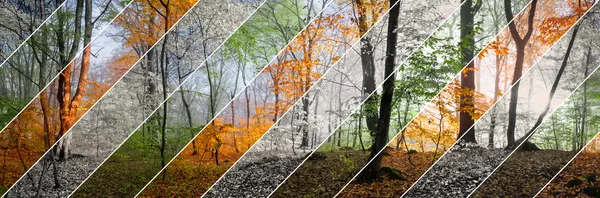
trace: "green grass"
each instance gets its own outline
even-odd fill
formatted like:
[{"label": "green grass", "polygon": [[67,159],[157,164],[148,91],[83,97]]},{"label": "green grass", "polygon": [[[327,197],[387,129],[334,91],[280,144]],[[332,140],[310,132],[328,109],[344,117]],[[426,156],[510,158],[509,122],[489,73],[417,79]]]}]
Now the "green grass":
[{"label": "green grass", "polygon": [[142,149],[129,147],[124,145],[99,168],[74,194],[75,197],[94,196],[102,195],[102,197],[133,197],[148,183],[160,169],[160,156],[154,152],[146,152]]}]

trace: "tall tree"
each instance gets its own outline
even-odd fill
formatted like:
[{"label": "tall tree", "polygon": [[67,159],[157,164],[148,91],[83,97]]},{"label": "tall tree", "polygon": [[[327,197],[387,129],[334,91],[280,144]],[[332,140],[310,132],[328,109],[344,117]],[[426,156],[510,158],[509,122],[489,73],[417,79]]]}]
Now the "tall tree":
[{"label": "tall tree", "polygon": [[[362,69],[362,75],[363,79],[362,83],[363,95],[368,96],[376,90],[375,77],[376,72],[373,53],[374,53],[374,48],[371,42],[371,38],[365,34],[369,29],[370,25],[368,8],[362,0],[354,0],[356,15],[357,13],[358,23],[359,35],[364,35],[360,40],[360,54]],[[376,107],[377,103],[376,96],[370,96],[365,102],[365,112],[367,127],[370,131],[372,136],[376,134],[378,120],[377,116]]]},{"label": "tall tree", "polygon": [[476,14],[482,6],[482,0],[478,0],[474,5],[472,0],[464,0],[460,9],[460,41],[462,60],[462,64],[468,64],[461,77],[461,88],[463,89],[464,93],[460,95],[459,133],[458,137],[464,136],[461,138],[468,142],[476,142],[474,125],[475,119],[473,115],[475,111],[474,101],[475,83],[475,64],[472,60],[474,57],[474,48],[472,47],[475,43],[474,38],[474,18]]},{"label": "tall tree", "polygon": [[[398,28],[398,19],[400,11],[400,5],[396,5],[390,9],[389,14],[387,32],[385,67],[385,76],[390,76],[383,84],[383,90],[380,103],[376,134],[375,138],[369,158],[371,161],[362,172],[359,179],[368,182],[370,182],[379,177],[382,155],[378,155],[379,151],[386,147],[391,115],[393,108],[392,106],[394,90],[395,72],[394,73],[396,52],[397,34],[395,30]],[[390,0],[390,6],[392,6],[399,0]]]},{"label": "tall tree", "polygon": [[508,147],[515,147],[516,143],[515,138],[515,134],[517,111],[517,105],[519,93],[519,80],[522,76],[524,60],[525,56],[525,48],[533,32],[533,25],[537,4],[537,0],[533,0],[530,5],[530,7],[528,19],[527,30],[523,37],[521,37],[513,19],[514,17],[512,11],[511,0],[504,0],[504,8],[506,17],[509,22],[508,26],[509,26],[510,33],[512,38],[515,43],[516,51],[516,55],[515,66],[512,81],[513,86],[511,90],[511,95],[509,107],[509,111],[508,115],[509,119],[507,129],[507,135]]},{"label": "tall tree", "polygon": [[[61,62],[68,66],[59,75],[58,87],[59,86],[57,97],[59,104],[59,111],[61,124],[59,134],[57,137],[62,137],[71,127],[74,123],[77,117],[77,112],[81,105],[87,84],[87,77],[90,65],[91,45],[88,45],[83,52],[81,61],[79,77],[77,80],[77,89],[72,97],[72,74],[74,70],[73,66],[75,62],[68,62],[74,57],[77,50],[80,36],[81,17],[84,4],[84,0],[78,0],[75,19],[75,38],[72,43],[72,47],[68,56],[64,55],[61,55]],[[85,29],[83,37],[83,43],[90,43],[92,34],[92,4],[91,0],[85,0],[85,18],[84,16]],[[71,135],[67,134],[58,144],[60,151],[58,155],[60,160],[64,160],[68,159],[70,155]],[[64,50],[66,42],[58,42],[60,52],[67,52]],[[58,40],[63,40],[59,38]]]},{"label": "tall tree", "polygon": [[[168,72],[169,60],[166,53],[168,46],[167,42],[169,39],[169,34],[167,33],[170,27],[170,0],[159,0],[159,1],[163,8],[162,12],[157,8],[148,0],[148,4],[163,18],[164,24],[163,31],[165,32],[164,36],[161,50],[160,55],[160,71],[161,75],[162,85],[163,100],[167,100],[168,95],[167,91],[168,81]],[[166,163],[166,158],[165,154],[166,146],[166,129],[168,113],[168,103],[165,103],[165,106],[162,107],[163,112],[161,124],[161,138],[160,149],[161,163],[161,167],[164,167]],[[166,171],[163,171],[162,178],[163,182],[166,178]]]},{"label": "tall tree", "polygon": [[[548,101],[545,106],[543,110],[538,117],[532,128],[521,138],[514,144],[512,146],[509,144],[508,148],[513,148],[517,146],[521,142],[536,130],[540,125],[544,119],[550,109],[551,102],[554,95],[557,89],[562,76],[568,63],[568,60],[570,56],[574,42],[576,38],[579,27],[579,24],[575,25],[575,26],[564,57],[560,68],[557,74],[552,86],[548,97]],[[527,140],[522,148],[525,150],[538,150],[539,148],[534,144],[528,141]],[[586,77],[587,75],[587,69],[586,70]],[[583,127],[582,130],[583,132]]]}]

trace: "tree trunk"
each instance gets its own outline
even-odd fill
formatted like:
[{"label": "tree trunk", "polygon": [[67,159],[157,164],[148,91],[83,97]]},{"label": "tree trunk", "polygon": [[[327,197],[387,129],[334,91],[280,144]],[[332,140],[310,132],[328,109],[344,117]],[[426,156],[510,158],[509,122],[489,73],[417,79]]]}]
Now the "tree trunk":
[{"label": "tree trunk", "polygon": [[[501,61],[501,56],[498,54],[496,54],[495,59],[496,65],[495,69],[494,90],[494,97],[493,101],[494,105],[497,101],[499,96],[500,89],[500,85]],[[491,108],[490,129],[488,140],[488,148],[494,148],[494,139],[496,124],[496,119],[497,113],[496,108]],[[495,31],[498,32],[498,30]]]},{"label": "tree trunk", "polygon": [[[309,125],[308,121],[309,113],[310,113],[309,110],[310,105],[309,102],[309,98],[308,93],[306,96],[301,98],[302,106],[303,119],[303,123],[301,124],[302,134],[301,143],[300,147],[305,148],[309,146],[309,139],[308,135],[309,133],[308,129]],[[308,75],[307,78],[310,78]]]},{"label": "tree trunk", "polygon": [[[48,98],[48,94],[46,90],[44,90],[46,83],[47,85],[46,78],[46,74],[48,65],[47,64],[48,56],[47,58],[47,53],[43,52],[41,54],[41,58],[38,58],[37,45],[31,45],[33,55],[39,66],[39,73],[38,90],[41,91],[40,96],[40,100],[44,123],[44,131],[45,135],[44,139],[45,149],[49,149],[52,144],[50,139],[52,135],[50,131],[50,110]],[[42,45],[47,46],[48,44],[48,34],[42,34],[41,39]],[[41,17],[45,19],[45,13],[43,9],[43,2],[41,5]],[[32,37],[32,42],[36,42],[35,39],[37,37]]]},{"label": "tree trunk", "polygon": [[[395,31],[398,25],[398,19],[400,10],[399,6],[395,6],[390,9],[388,22],[385,64],[385,76],[390,76],[383,84],[383,90],[380,104],[376,135],[369,158],[372,161],[364,169],[360,176],[360,180],[368,182],[373,181],[379,177],[382,155],[378,155],[379,151],[386,147],[391,115],[394,90],[395,72],[394,74],[396,52],[397,34]],[[394,5],[398,0],[390,0],[390,6]]]},{"label": "tree trunk", "polygon": [[221,141],[219,137],[215,134],[214,137],[217,142],[217,143],[214,150],[215,162],[218,167],[219,165],[219,152],[221,145]]},{"label": "tree trunk", "polygon": [[[358,136],[361,147],[361,148],[364,152],[366,150],[364,144],[362,137],[362,131],[363,117],[362,113],[360,113],[359,115],[359,119],[358,123],[359,121],[358,130]],[[361,106],[361,111],[359,112],[364,112],[363,111],[364,106]]]},{"label": "tree trunk", "polygon": [[475,119],[471,116],[475,110],[474,101],[475,81],[475,68],[473,59],[474,55],[474,50],[472,47],[475,43],[473,36],[474,26],[474,17],[481,6],[481,0],[480,0],[474,5],[472,0],[464,0],[461,6],[460,14],[461,31],[460,29],[461,39],[461,46],[466,46],[461,48],[462,58],[462,63],[467,64],[466,71],[461,74],[461,88],[472,94],[461,94],[459,106],[460,111],[459,116],[459,133],[458,138],[462,137],[462,139],[468,142],[476,142],[474,125]]},{"label": "tree trunk", "polygon": [[[190,105],[188,102],[182,90],[180,93],[182,100],[183,105],[186,112],[187,120],[190,133],[190,137],[192,138],[192,145],[193,151],[192,155],[197,155],[198,153],[198,151],[196,147],[196,142],[194,136],[192,115],[191,116]],[[180,72],[180,70],[178,67],[178,72]]]},{"label": "tree trunk", "polygon": [[[375,70],[373,51],[373,47],[370,41],[370,37],[366,36],[365,33],[369,30],[369,26],[367,16],[365,16],[367,9],[363,2],[359,0],[355,0],[356,7],[359,11],[357,12],[358,18],[358,26],[360,35],[365,35],[360,39],[361,47],[360,54],[362,69],[363,81],[362,83],[363,95],[368,96],[376,90],[375,77]],[[372,94],[364,103],[363,105],[366,106],[365,111],[366,117],[367,127],[370,131],[371,135],[374,136],[376,131],[376,126],[378,121],[376,108],[377,102],[375,97]]]},{"label": "tree trunk", "polygon": [[[57,95],[60,107],[59,112],[61,121],[59,134],[57,139],[65,135],[74,123],[77,116],[77,110],[80,106],[87,86],[87,76],[90,64],[91,45],[86,47],[83,51],[79,77],[76,92],[71,100],[71,81],[73,66],[73,62],[69,63],[68,65],[59,76],[59,91]],[[83,43],[90,43],[92,34],[92,4],[91,0],[85,0],[85,18],[84,16],[85,30],[83,39]],[[58,154],[59,160],[67,160],[70,156],[71,135],[66,135],[59,143],[60,152]],[[77,4],[77,8],[79,10],[79,16],[76,16],[76,20],[81,17],[81,9],[83,9],[84,4],[84,0],[78,0]],[[76,48],[74,43],[69,59],[73,56]],[[72,42],[79,43],[79,37],[76,32],[76,39]],[[69,60],[65,59],[65,63]],[[79,30],[75,29],[77,33]],[[80,24],[78,21],[76,24]]]},{"label": "tree trunk", "polygon": [[[238,143],[236,137],[235,124],[235,107],[234,94],[232,94],[231,101],[231,112],[232,126],[234,129],[233,133],[232,131],[233,137],[233,145],[236,153],[238,153],[241,151],[238,148]],[[234,85],[237,86],[237,85],[238,84]]]},{"label": "tree trunk", "polygon": [[[319,99],[320,91],[318,88],[316,92],[314,95],[315,104],[313,112],[314,112],[315,118],[316,118],[317,113],[319,109]],[[314,147],[317,143],[317,138],[316,136],[317,134],[315,130],[314,129],[312,134],[311,141],[311,149],[314,149]]]},{"label": "tree trunk", "polygon": [[[167,41],[169,40],[169,36],[168,31],[170,26],[169,21],[170,14],[169,3],[164,3],[163,0],[160,0],[160,2],[165,9],[165,12],[163,16],[164,20],[164,28],[165,34],[163,38],[163,42],[161,50],[161,54],[160,56],[161,62],[160,73],[161,71],[162,82],[163,100],[166,101],[168,98],[167,90],[168,82],[168,74],[169,60],[166,56],[166,51],[168,46]],[[166,129],[168,113],[168,102],[165,102],[163,107],[163,115],[161,125],[162,123],[161,130],[161,144],[160,148],[161,158],[161,167],[164,168],[166,164],[166,158],[165,154],[166,146]],[[166,179],[166,171],[163,171],[162,178],[163,183]]]},{"label": "tree trunk", "polygon": [[[586,134],[586,130],[587,114],[587,81],[584,81],[583,84],[584,91],[583,92],[583,103],[582,108],[583,106],[582,114],[581,129],[582,135],[581,133],[581,138],[582,146],[586,143],[584,138]],[[589,67],[588,67],[591,61],[591,46],[588,46],[588,52],[586,58],[586,62],[584,74],[584,78],[587,78],[588,74]],[[580,150],[583,148],[581,147],[578,149]]]},{"label": "tree trunk", "polygon": [[533,21],[535,14],[537,4],[537,0],[532,1],[529,13],[528,22],[528,28],[526,33],[522,39],[519,33],[515,24],[512,20],[514,17],[512,11],[511,4],[511,0],[504,0],[505,8],[505,14],[509,23],[509,28],[511,36],[515,43],[517,52],[516,55],[515,69],[514,70],[512,81],[513,86],[511,90],[511,95],[509,107],[509,118],[507,130],[507,139],[508,143],[507,147],[516,147],[515,134],[516,121],[517,113],[517,106],[519,91],[519,80],[522,76],[524,60],[525,51],[525,47],[529,40],[533,31]]},{"label": "tree trunk", "polygon": [[[526,138],[534,132],[542,122],[546,115],[550,109],[550,106],[554,95],[566,67],[577,33],[579,28],[579,24],[578,24],[574,27],[572,36],[569,42],[568,47],[565,53],[565,56],[562,63],[551,89],[548,98],[549,98],[542,112],[538,117],[535,123],[528,133],[527,133],[520,139]],[[529,144],[533,144],[526,140],[526,145]],[[512,148],[510,144],[506,147],[508,148]]]}]

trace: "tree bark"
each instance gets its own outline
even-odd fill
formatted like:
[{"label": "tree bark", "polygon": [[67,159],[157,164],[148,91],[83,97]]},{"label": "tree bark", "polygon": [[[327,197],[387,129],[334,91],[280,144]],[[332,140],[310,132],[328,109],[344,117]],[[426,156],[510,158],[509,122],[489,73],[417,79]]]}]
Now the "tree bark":
[{"label": "tree bark", "polygon": [[380,172],[382,155],[378,155],[381,150],[386,147],[391,115],[394,90],[395,72],[394,74],[396,52],[397,34],[395,31],[398,25],[398,19],[400,10],[398,5],[393,7],[397,0],[390,0],[390,6],[393,6],[389,11],[389,15],[387,31],[386,55],[385,60],[385,76],[390,76],[383,84],[383,90],[380,104],[376,135],[369,158],[371,161],[365,168],[361,174],[359,180],[370,182],[378,178]]},{"label": "tree bark", "polygon": [[532,1],[529,13],[528,22],[528,28],[526,33],[522,39],[513,20],[514,17],[512,11],[511,4],[511,0],[504,0],[505,8],[505,14],[507,19],[510,23],[508,24],[512,39],[514,40],[517,52],[516,55],[515,69],[514,70],[512,81],[513,86],[511,90],[511,95],[509,107],[509,118],[507,130],[507,135],[508,147],[516,147],[515,134],[517,111],[517,107],[519,92],[520,79],[522,75],[523,69],[524,60],[525,52],[525,47],[532,34],[533,30],[533,22],[537,5],[537,0]]},{"label": "tree bark", "polygon": [[[583,103],[582,108],[583,108],[582,112],[581,129],[582,135],[581,133],[581,138],[582,146],[586,143],[584,138],[586,134],[586,128],[585,128],[587,120],[587,81],[583,81],[583,90],[584,88],[583,95]],[[588,67],[591,61],[591,46],[588,46],[588,52],[586,58],[586,63],[584,71],[584,78],[587,78],[588,74],[589,67]],[[580,146],[579,150],[583,149]]]},{"label": "tree bark", "polygon": [[460,46],[466,46],[461,48],[462,59],[462,63],[467,64],[466,71],[463,72],[461,76],[461,88],[465,91],[467,91],[472,94],[461,94],[459,106],[460,111],[459,116],[459,137],[468,142],[476,142],[474,124],[475,120],[472,116],[475,110],[474,102],[475,82],[475,65],[473,60],[474,56],[474,50],[471,46],[475,44],[473,32],[474,30],[474,17],[481,6],[483,0],[479,0],[474,5],[472,0],[464,0],[461,6],[460,14],[461,31],[460,29],[461,42]]},{"label": "tree bark", "polygon": [[[170,0],[165,3],[163,0],[159,0],[165,10],[165,14],[161,14],[164,19],[164,30],[165,34],[163,40],[160,57],[161,61],[160,71],[161,73],[162,84],[163,100],[166,101],[168,98],[167,90],[168,82],[168,74],[169,60],[166,56],[166,52],[168,47],[167,41],[169,40],[169,36],[168,32],[170,25],[170,13],[169,4]],[[166,148],[166,131],[168,112],[168,102],[165,102],[163,107],[163,115],[161,124],[161,144],[160,148],[161,160],[161,167],[164,168],[166,164],[166,158],[165,154]],[[162,181],[164,182],[166,179],[166,170],[162,172]],[[156,11],[160,14],[158,10]]]},{"label": "tree bark", "polygon": [[[190,136],[192,139],[192,145],[193,151],[192,155],[197,155],[198,153],[198,151],[196,147],[196,142],[194,136],[195,136],[193,130],[193,122],[192,115],[190,109],[190,105],[187,100],[183,91],[184,90],[180,90],[180,93],[182,100],[183,105],[186,113],[189,131],[190,131]],[[179,66],[177,71],[181,80],[181,72]]]},{"label": "tree bark", "polygon": [[579,23],[574,27],[572,36],[569,42],[568,47],[565,53],[565,56],[562,63],[557,75],[554,81],[548,97],[548,101],[545,106],[543,111],[541,112],[532,128],[521,138],[519,140],[514,146],[508,145],[507,148],[514,148],[518,143],[523,141],[523,140],[527,141],[526,144],[533,144],[524,139],[529,137],[539,126],[542,122],[549,111],[552,100],[565,69],[567,65],[570,54],[579,28]]},{"label": "tree bark", "polygon": [[[61,121],[59,134],[57,138],[64,137],[58,144],[61,151],[58,154],[59,160],[67,160],[70,156],[71,135],[69,134],[65,135],[74,123],[77,117],[77,112],[80,107],[87,85],[87,76],[90,64],[91,46],[90,45],[83,49],[80,71],[80,73],[77,85],[77,89],[72,99],[71,96],[71,80],[74,62],[69,63],[67,67],[63,70],[59,76],[59,91],[57,97],[60,107],[59,112]],[[92,34],[92,4],[91,0],[85,0],[85,17],[84,15],[85,30],[83,40],[85,44],[90,43]],[[79,38],[78,33],[76,33],[76,38],[73,42],[73,46],[70,57],[74,56],[75,43],[79,43]],[[78,10],[82,9],[84,5],[84,0],[78,0],[77,5]],[[76,16],[76,20],[81,17],[79,12],[79,16]],[[67,63],[68,59],[64,59],[63,62]],[[77,20],[76,24],[80,24]],[[76,29],[76,32],[80,31]]]},{"label": "tree bark", "polygon": [[361,0],[354,0],[357,9],[359,34],[363,36],[360,40],[361,45],[360,54],[362,70],[363,79],[362,84],[363,94],[370,97],[366,99],[364,104],[366,117],[367,127],[370,131],[371,135],[374,136],[376,132],[377,128],[377,121],[378,123],[376,104],[377,106],[377,101],[375,95],[368,96],[376,90],[375,77],[376,69],[375,69],[373,52],[374,50],[372,45],[370,41],[370,36],[365,35],[369,29],[368,19],[366,15],[367,9],[363,4]]}]

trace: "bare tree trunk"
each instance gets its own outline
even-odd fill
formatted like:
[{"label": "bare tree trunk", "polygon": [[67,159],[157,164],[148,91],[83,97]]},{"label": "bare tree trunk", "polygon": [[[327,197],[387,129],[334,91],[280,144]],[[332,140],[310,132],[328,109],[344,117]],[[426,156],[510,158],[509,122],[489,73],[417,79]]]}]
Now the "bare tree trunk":
[{"label": "bare tree trunk", "polygon": [[[379,111],[379,116],[377,126],[377,131],[369,159],[372,160],[361,173],[359,180],[370,182],[379,177],[382,155],[378,155],[380,150],[386,147],[391,115],[394,90],[395,72],[394,74],[396,49],[397,35],[395,31],[398,25],[398,19],[400,10],[398,5],[391,8],[389,12],[389,17],[388,21],[385,66],[385,76],[390,76],[383,84],[383,89]],[[398,0],[390,0],[390,6],[394,5]]]},{"label": "bare tree trunk", "polygon": [[[582,135],[581,133],[581,137],[582,147],[585,143],[585,142],[584,138],[586,134],[586,130],[587,114],[587,81],[584,81],[583,84],[584,91],[583,92],[583,103],[582,108],[583,108],[582,112],[581,129]],[[586,63],[584,71],[584,77],[585,79],[588,75],[589,69],[588,67],[591,61],[591,46],[588,46],[588,50],[586,58]],[[580,146],[579,150],[583,149]]]},{"label": "bare tree trunk", "polygon": [[559,145],[558,136],[556,132],[555,124],[555,120],[554,117],[550,116],[552,117],[550,118],[552,123],[552,130],[554,135],[555,145],[555,149],[558,150],[559,150]]},{"label": "bare tree trunk", "polygon": [[[500,90],[500,77],[501,69],[501,56],[497,53],[495,58],[496,64],[495,70],[494,91],[494,96],[493,103],[496,103],[498,99]],[[494,148],[494,139],[496,124],[496,119],[497,113],[496,108],[491,108],[491,112],[490,116],[491,116],[489,137],[488,138],[488,148]]]},{"label": "bare tree trunk", "polygon": [[[476,4],[474,5],[472,0],[464,0],[461,6],[460,14],[461,31],[460,29],[461,37],[461,46],[466,46],[461,48],[462,59],[462,63],[468,64],[466,68],[466,72],[461,77],[461,88],[466,90],[469,92],[474,92],[476,88],[475,85],[475,65],[473,60],[474,54],[474,49],[470,47],[475,44],[473,32],[474,30],[474,17],[481,6],[483,0],[478,0]],[[460,106],[459,120],[460,120],[458,137],[468,142],[476,142],[475,133],[474,125],[475,119],[471,116],[474,110],[475,112],[474,99],[474,94],[461,94],[460,99],[461,99]]]},{"label": "bare tree trunk", "polygon": [[[163,0],[159,0],[165,10],[165,14],[161,14],[164,19],[164,28],[165,34],[163,38],[163,42],[161,50],[160,61],[161,66],[160,69],[162,80],[163,100],[167,100],[168,94],[167,95],[168,78],[168,74],[169,60],[166,56],[166,51],[168,47],[167,41],[169,40],[169,36],[168,31],[170,26],[169,22],[170,22],[169,16],[170,17],[169,0],[165,3]],[[166,163],[166,158],[165,154],[166,146],[166,129],[168,113],[168,102],[163,107],[163,111],[161,131],[161,144],[160,148],[161,158],[161,167],[164,168]],[[162,181],[164,182],[166,179],[166,169],[162,175]]]},{"label": "bare tree trunk", "polygon": [[508,143],[507,147],[516,147],[515,134],[516,121],[517,113],[517,108],[519,92],[519,80],[522,76],[525,52],[525,48],[532,34],[533,30],[533,22],[536,10],[537,4],[537,0],[532,0],[528,20],[528,27],[526,33],[522,39],[515,24],[512,20],[514,17],[512,11],[511,4],[511,0],[504,0],[505,8],[505,14],[508,21],[510,21],[509,28],[511,36],[515,43],[517,52],[516,55],[515,69],[514,70],[512,81],[513,86],[511,90],[511,95],[509,107],[509,118],[507,130],[507,139]]},{"label": "bare tree trunk", "polygon": [[[309,110],[310,105],[308,93],[306,96],[301,98],[302,104],[303,119],[303,123],[301,124],[302,134],[301,143],[300,147],[305,148],[309,146],[308,131],[309,126],[308,119],[310,113]],[[307,76],[307,78],[310,78],[310,76]]]},{"label": "bare tree trunk", "polygon": [[[190,137],[192,138],[192,145],[193,151],[192,155],[197,155],[198,153],[197,147],[196,146],[196,142],[194,138],[193,126],[193,122],[191,113],[190,109],[190,105],[187,100],[185,96],[183,91],[180,91],[180,93],[182,100],[183,105],[186,112],[187,120],[190,133]],[[178,67],[178,73],[180,73],[180,69]]]},{"label": "bare tree trunk", "polygon": [[[59,109],[61,124],[58,138],[64,136],[70,128],[75,122],[77,110],[80,106],[87,86],[87,76],[90,64],[91,46],[87,46],[83,52],[77,89],[72,99],[71,98],[71,81],[73,66],[72,61],[59,76],[59,92],[57,96],[60,107],[60,111]],[[91,0],[85,0],[85,18],[84,16],[85,30],[83,40],[84,43],[90,43],[92,34],[92,5]],[[71,140],[71,135],[67,134],[59,143],[60,152],[58,154],[59,160],[67,160],[71,154],[70,150]],[[83,9],[84,4],[84,0],[78,0],[77,5],[77,9],[79,10]],[[65,63],[74,56],[74,51],[78,50],[73,45],[69,58],[64,60]],[[76,38],[72,43],[79,43],[79,37],[77,33]],[[76,20],[81,17],[81,11],[79,11],[79,16],[76,16]],[[75,24],[81,24],[78,20]],[[76,28],[76,32],[81,31]]]},{"label": "bare tree trunk", "polygon": [[[542,122],[546,115],[550,109],[550,106],[554,95],[557,89],[562,76],[567,65],[570,54],[579,28],[579,23],[573,29],[573,33],[568,45],[563,61],[556,77],[553,84],[548,97],[549,99],[544,109],[540,114],[537,119],[535,123],[528,133],[527,133],[517,142],[525,141],[526,147],[530,148],[537,151],[535,145],[525,140],[529,135],[533,133]],[[510,144],[506,148],[511,148]],[[516,145],[512,147],[513,149]],[[528,150],[530,149],[525,149]]]},{"label": "bare tree trunk", "polygon": [[376,98],[374,95],[368,96],[372,93],[376,90],[375,77],[375,68],[373,52],[373,47],[370,41],[370,36],[365,35],[369,28],[368,20],[365,14],[367,12],[367,8],[362,1],[358,0],[354,0],[354,3],[357,10],[359,34],[363,36],[360,40],[361,46],[360,54],[363,78],[362,87],[363,94],[370,97],[362,104],[366,106],[365,111],[366,117],[367,127],[370,131],[371,135],[374,136],[376,132],[376,126],[378,121],[376,107],[377,103]]}]

